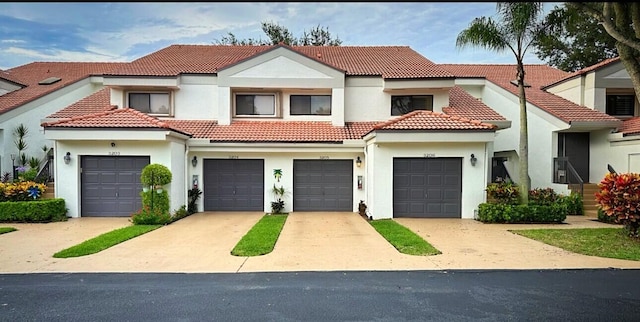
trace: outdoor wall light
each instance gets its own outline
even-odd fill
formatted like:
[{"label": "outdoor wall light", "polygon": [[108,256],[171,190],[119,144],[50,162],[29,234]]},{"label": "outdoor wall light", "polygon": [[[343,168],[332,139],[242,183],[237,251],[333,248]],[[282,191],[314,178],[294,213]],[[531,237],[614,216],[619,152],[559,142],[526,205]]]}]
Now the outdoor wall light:
[{"label": "outdoor wall light", "polygon": [[197,166],[197,156],[194,156],[192,160],[191,161],[192,166],[195,167]]},{"label": "outdoor wall light", "polygon": [[359,156],[358,156],[356,160],[356,165],[357,167],[361,167],[362,163],[362,161]]},{"label": "outdoor wall light", "polygon": [[67,152],[63,159],[65,164],[69,164],[71,160],[71,153],[69,152]]},{"label": "outdoor wall light", "polygon": [[472,153],[470,157],[470,161],[472,166],[475,166],[477,161],[477,159],[473,153]]}]

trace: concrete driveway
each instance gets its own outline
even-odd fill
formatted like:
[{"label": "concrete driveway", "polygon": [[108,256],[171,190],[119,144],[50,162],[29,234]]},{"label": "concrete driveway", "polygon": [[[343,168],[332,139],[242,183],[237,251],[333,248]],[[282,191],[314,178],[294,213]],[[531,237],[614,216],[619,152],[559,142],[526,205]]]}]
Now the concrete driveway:
[{"label": "concrete driveway", "polygon": [[42,224],[0,224],[17,228],[16,232],[0,235],[0,273],[89,272],[265,272],[270,271],[417,270],[476,269],[549,269],[572,268],[640,268],[640,262],[595,257],[576,254],[513,234],[508,229],[613,227],[582,216],[570,216],[563,225],[513,225],[485,224],[469,219],[423,219],[399,218],[395,220],[414,231],[444,253],[432,256],[415,256],[401,254],[383,238],[358,213],[336,213],[296,212],[290,214],[273,252],[267,255],[252,257],[235,257],[229,253],[242,236],[265,214],[253,212],[246,213],[206,212],[193,215],[95,254],[76,258],[58,259],[51,257],[54,253],[106,232],[130,225],[128,218],[73,218],[66,222]]}]

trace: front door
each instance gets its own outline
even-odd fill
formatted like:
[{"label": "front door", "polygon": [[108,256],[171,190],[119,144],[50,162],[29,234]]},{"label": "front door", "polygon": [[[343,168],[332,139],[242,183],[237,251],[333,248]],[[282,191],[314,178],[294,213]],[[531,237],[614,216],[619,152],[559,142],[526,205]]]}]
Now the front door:
[{"label": "front door", "polygon": [[[569,161],[583,181],[588,184],[589,180],[589,153],[590,133],[586,132],[584,133],[558,133],[558,157],[567,157]],[[567,176],[571,175],[568,171]]]}]

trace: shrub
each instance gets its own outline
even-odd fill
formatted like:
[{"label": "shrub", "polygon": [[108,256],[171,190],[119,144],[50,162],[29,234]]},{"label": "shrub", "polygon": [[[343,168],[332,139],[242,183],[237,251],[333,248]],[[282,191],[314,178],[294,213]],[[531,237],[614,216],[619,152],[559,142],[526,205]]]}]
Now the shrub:
[{"label": "shrub", "polygon": [[551,188],[537,188],[529,191],[529,203],[540,205],[550,205],[558,201],[559,195]]},{"label": "shrub", "polygon": [[147,207],[154,210],[157,210],[163,213],[170,213],[170,204],[168,192],[165,190],[161,191],[157,190],[150,190],[148,191],[144,191],[140,192],[142,199],[142,203],[143,207]]},{"label": "shrub", "polygon": [[497,183],[492,183],[487,186],[486,191],[489,199],[491,199],[498,203],[503,204],[518,204],[519,200],[519,192],[518,188],[514,183],[510,182],[501,182]]},{"label": "shrub", "polygon": [[17,222],[36,223],[62,221],[67,221],[67,210],[64,199],[58,198],[53,199],[30,201],[0,202],[0,222]]},{"label": "shrub", "polygon": [[521,205],[497,204],[485,203],[479,204],[478,217],[478,221],[486,223],[560,223],[565,220],[567,211],[565,205],[558,203],[550,205],[537,205],[535,204]]},{"label": "shrub", "polygon": [[176,210],[171,218],[171,222],[174,222],[181,219],[186,217],[193,213],[190,213],[188,212],[186,206],[184,205],[182,206]]},{"label": "shrub", "polygon": [[596,193],[595,198],[603,212],[608,216],[615,217],[618,222],[624,225],[628,232],[630,237],[638,238],[638,229],[640,225],[640,174],[636,173],[608,173],[598,185],[600,191]]},{"label": "shrub", "polygon": [[171,217],[168,212],[164,212],[156,208],[152,209],[146,206],[142,206],[144,207],[137,212],[132,214],[131,221],[134,225],[163,225],[167,224],[171,222]]},{"label": "shrub", "polygon": [[570,192],[572,193],[566,196],[562,195],[559,196],[559,202],[565,204],[567,208],[567,215],[583,215],[584,213],[583,198],[581,194],[576,192]]},{"label": "shrub", "polygon": [[172,174],[170,170],[166,166],[159,164],[149,164],[142,169],[141,176],[141,182],[145,187],[152,186],[163,186],[170,183],[172,180]]},{"label": "shrub", "polygon": [[193,188],[188,190],[188,204],[187,211],[191,214],[196,213],[197,211],[197,202],[203,192],[199,189],[197,188]]},{"label": "shrub", "polygon": [[597,211],[597,220],[604,223],[615,224],[619,224],[617,221],[617,217],[613,216],[610,216],[606,215],[603,210],[599,208]]}]

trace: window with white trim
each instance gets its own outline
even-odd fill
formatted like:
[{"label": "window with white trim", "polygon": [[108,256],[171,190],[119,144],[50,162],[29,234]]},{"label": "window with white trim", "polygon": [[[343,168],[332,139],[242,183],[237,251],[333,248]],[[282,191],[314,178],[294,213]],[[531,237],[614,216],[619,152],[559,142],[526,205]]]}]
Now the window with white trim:
[{"label": "window with white trim", "polygon": [[132,108],[144,113],[159,115],[171,115],[171,96],[169,92],[129,92],[127,96],[128,100],[128,107]]},{"label": "window with white trim", "polygon": [[391,96],[391,115],[394,116],[402,115],[406,114],[415,110],[424,110],[433,111],[433,95],[406,95],[402,96]]},{"label": "window with white trim", "polygon": [[290,115],[331,115],[331,95],[290,95]]},{"label": "window with white trim", "polygon": [[234,94],[235,105],[235,116],[246,117],[275,117],[277,114],[276,105],[277,103],[276,94],[270,93],[251,94],[239,93]]}]

